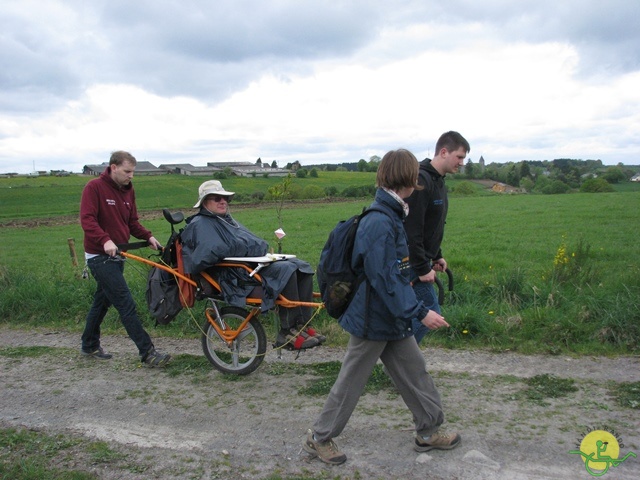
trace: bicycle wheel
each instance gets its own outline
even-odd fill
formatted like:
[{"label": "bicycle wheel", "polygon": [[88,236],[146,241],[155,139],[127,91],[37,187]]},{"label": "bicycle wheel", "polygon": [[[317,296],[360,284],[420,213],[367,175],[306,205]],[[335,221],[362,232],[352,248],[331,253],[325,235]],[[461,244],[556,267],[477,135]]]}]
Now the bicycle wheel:
[{"label": "bicycle wheel", "polygon": [[[253,317],[239,336],[230,344],[221,338],[213,326],[207,321],[203,326],[202,345],[205,355],[215,368],[224,373],[243,375],[251,373],[262,363],[266,349],[266,337],[264,329],[258,318]],[[219,310],[223,324],[231,329],[237,329],[246,317],[248,313],[245,309],[227,306]]]}]

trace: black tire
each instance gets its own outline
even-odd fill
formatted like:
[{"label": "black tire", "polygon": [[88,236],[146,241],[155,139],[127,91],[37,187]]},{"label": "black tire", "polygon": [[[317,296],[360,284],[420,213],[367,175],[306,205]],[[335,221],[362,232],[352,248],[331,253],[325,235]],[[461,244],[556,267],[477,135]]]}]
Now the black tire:
[{"label": "black tire", "polygon": [[[264,328],[257,317],[252,317],[246,328],[238,338],[230,345],[219,336],[213,326],[206,320],[202,330],[202,347],[205,355],[215,368],[224,373],[246,375],[257,369],[264,359],[267,344]],[[220,309],[221,320],[232,328],[237,328],[248,314],[247,310],[237,307],[228,306]]]}]

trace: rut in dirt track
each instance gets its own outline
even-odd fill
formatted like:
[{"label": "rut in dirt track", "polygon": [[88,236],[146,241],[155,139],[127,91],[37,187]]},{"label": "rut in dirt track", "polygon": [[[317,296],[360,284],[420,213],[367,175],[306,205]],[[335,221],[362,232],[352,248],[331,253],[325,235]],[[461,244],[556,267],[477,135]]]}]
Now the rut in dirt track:
[{"label": "rut in dirt track", "polygon": [[[390,392],[363,395],[344,433],[336,440],[349,459],[343,467],[329,467],[301,453],[301,443],[325,399],[298,395],[300,387],[319,380],[311,374],[277,375],[277,364],[323,362],[342,359],[344,349],[321,347],[300,354],[285,352],[280,359],[271,348],[260,369],[242,378],[227,377],[212,369],[209,373],[171,375],[169,371],[140,368],[134,345],[127,337],[105,336],[102,343],[115,357],[108,361],[79,358],[79,333],[21,331],[0,327],[0,425],[43,429],[102,440],[126,451],[128,460],[144,467],[144,476],[100,464],[91,467],[101,479],[173,478],[265,478],[274,474],[302,477],[417,479],[516,479],[587,478],[583,461],[569,453],[586,425],[610,425],[623,435],[626,451],[640,452],[640,430],[636,410],[618,408],[607,393],[611,382],[640,381],[640,360],[636,357],[606,358],[572,358],[433,349],[424,349],[424,357],[443,397],[448,428],[458,430],[463,438],[461,446],[450,452],[415,453],[412,449],[412,418],[401,399]],[[552,399],[547,407],[518,400],[524,384],[519,380],[543,373],[574,379],[579,390],[566,398]],[[156,337],[155,346],[174,355],[185,354],[203,356],[199,341]],[[28,346],[54,347],[41,356],[12,357],[1,354],[8,349]],[[634,479],[637,465],[629,461],[616,468],[614,479]]]}]

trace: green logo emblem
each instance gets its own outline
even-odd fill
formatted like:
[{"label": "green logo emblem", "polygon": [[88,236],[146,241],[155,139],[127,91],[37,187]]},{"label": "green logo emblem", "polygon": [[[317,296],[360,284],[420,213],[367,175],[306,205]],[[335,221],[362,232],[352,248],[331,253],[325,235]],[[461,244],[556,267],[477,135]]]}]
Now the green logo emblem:
[{"label": "green logo emblem", "polygon": [[622,458],[620,458],[620,450],[625,447],[619,436],[615,431],[608,429],[601,430],[597,429],[589,428],[578,446],[578,450],[572,450],[568,452],[571,454],[577,454],[581,456],[585,464],[585,468],[590,475],[598,477],[606,474],[610,467],[616,467],[631,457],[638,457],[635,453],[629,452]]}]

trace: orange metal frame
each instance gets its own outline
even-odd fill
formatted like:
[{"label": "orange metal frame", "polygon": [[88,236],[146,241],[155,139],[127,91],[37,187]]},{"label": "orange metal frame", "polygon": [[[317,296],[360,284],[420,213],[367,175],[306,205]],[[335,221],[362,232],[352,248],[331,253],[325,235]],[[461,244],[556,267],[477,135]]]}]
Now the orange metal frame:
[{"label": "orange metal frame", "polygon": [[[246,326],[252,318],[260,313],[261,298],[247,298],[246,301],[251,308],[243,321],[236,329],[226,328],[222,329],[210,314],[210,308],[205,310],[205,315],[208,321],[213,327],[221,338],[225,340],[229,345],[233,342]],[[156,267],[168,272],[187,283],[195,288],[199,286],[197,282],[191,278],[188,274],[181,273],[175,268],[124,251],[118,253],[124,257]],[[280,294],[275,304],[284,308],[304,307],[321,308],[324,306],[322,302],[312,302],[296,301],[290,300]],[[244,263],[224,261],[215,265],[217,267],[225,267],[242,268],[251,273],[254,269]],[[201,272],[200,276],[206,280],[217,292],[221,292],[220,284],[206,272]],[[254,276],[257,281],[261,282],[261,278],[259,274],[255,272]],[[319,298],[320,294],[314,291],[313,298]]]}]

